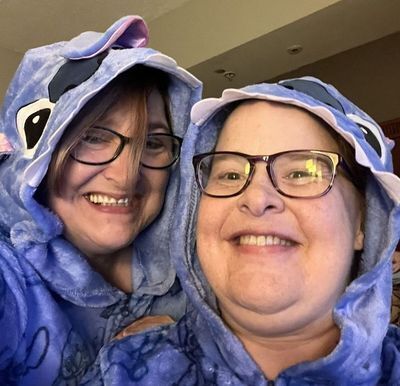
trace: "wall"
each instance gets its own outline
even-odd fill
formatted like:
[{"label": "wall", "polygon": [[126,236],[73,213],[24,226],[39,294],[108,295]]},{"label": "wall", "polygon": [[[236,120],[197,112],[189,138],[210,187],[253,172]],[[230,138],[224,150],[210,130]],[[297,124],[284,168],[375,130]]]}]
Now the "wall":
[{"label": "wall", "polygon": [[303,67],[291,72],[281,75],[271,81],[307,75],[312,75],[334,85],[345,95],[363,109],[378,122],[389,121],[400,117],[400,32],[399,32],[378,40]]}]

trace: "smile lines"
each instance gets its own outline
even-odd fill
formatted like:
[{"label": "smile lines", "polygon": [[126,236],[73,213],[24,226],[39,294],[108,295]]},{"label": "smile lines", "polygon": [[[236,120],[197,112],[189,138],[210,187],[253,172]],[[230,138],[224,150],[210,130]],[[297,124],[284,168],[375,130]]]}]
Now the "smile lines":
[{"label": "smile lines", "polygon": [[89,193],[91,194],[86,194],[84,197],[89,201],[92,203],[99,205],[106,206],[114,206],[127,207],[129,203],[129,199],[127,197],[119,199],[117,199],[113,197],[101,194],[95,194]]},{"label": "smile lines", "polygon": [[239,244],[242,245],[266,246],[272,246],[276,245],[287,246],[292,246],[295,244],[291,241],[279,238],[279,237],[271,235],[263,235],[259,236],[253,235],[242,235],[244,236],[240,236]]}]

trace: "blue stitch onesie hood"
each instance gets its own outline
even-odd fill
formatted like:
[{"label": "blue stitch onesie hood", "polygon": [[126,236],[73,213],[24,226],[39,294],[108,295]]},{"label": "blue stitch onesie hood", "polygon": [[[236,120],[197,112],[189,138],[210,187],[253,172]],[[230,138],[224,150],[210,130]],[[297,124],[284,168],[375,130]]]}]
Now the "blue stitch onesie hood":
[{"label": "blue stitch onesie hood", "polygon": [[[260,84],[238,89],[226,89],[220,98],[206,99],[197,103],[192,110],[192,122],[183,145],[181,164],[182,183],[178,208],[180,215],[175,221],[172,248],[182,285],[191,302],[187,314],[175,325],[159,328],[145,334],[108,345],[101,351],[96,377],[108,385],[124,384],[151,385],[162,379],[165,385],[296,385],[400,385],[400,332],[397,327],[389,325],[392,282],[392,256],[399,239],[400,229],[400,178],[393,174],[391,152],[394,143],[384,136],[379,126],[367,115],[331,86],[311,77],[281,81],[276,84]],[[341,332],[340,341],[330,354],[316,361],[300,363],[283,371],[274,382],[268,381],[238,339],[227,327],[220,316],[215,298],[200,268],[195,245],[196,215],[200,195],[191,163],[193,155],[214,149],[218,133],[234,102],[248,99],[268,100],[296,106],[318,116],[330,126],[354,148],[356,161],[369,170],[365,196],[365,239],[358,273],[339,299],[333,311],[334,319]]]},{"label": "blue stitch onesie hood", "polygon": [[[0,121],[0,179],[2,186],[0,216],[0,293],[4,295],[0,301],[0,326],[2,331],[9,330],[11,335],[0,343],[0,380],[14,380],[29,384],[49,384],[54,381],[58,372],[67,372],[60,378],[75,380],[73,366],[81,370],[93,356],[100,345],[131,320],[150,313],[166,313],[178,318],[183,312],[185,300],[176,283],[176,275],[168,250],[170,224],[175,214],[179,177],[177,164],[172,169],[161,215],[134,242],[133,272],[135,289],[133,296],[129,296],[114,288],[92,269],[78,250],[62,237],[63,225],[58,217],[35,200],[34,194],[46,174],[52,154],[65,129],[85,104],[119,74],[138,64],[158,69],[169,75],[168,89],[172,129],[175,135],[183,137],[190,120],[190,108],[200,97],[201,83],[189,73],[177,65],[173,59],[155,50],[146,47],[148,36],[146,24],[139,16],[126,16],[116,22],[103,33],[85,32],[71,40],[29,50],[25,55],[6,93]],[[68,352],[68,360],[76,361],[77,355],[82,353],[81,363],[71,363],[68,370],[60,362],[62,347],[67,347],[66,338],[82,351]],[[90,336],[89,349],[73,332],[75,328],[92,330],[81,334]],[[53,340],[54,328],[59,328],[59,340]],[[88,314],[97,312],[96,321]],[[66,337],[63,328],[70,334]]]}]

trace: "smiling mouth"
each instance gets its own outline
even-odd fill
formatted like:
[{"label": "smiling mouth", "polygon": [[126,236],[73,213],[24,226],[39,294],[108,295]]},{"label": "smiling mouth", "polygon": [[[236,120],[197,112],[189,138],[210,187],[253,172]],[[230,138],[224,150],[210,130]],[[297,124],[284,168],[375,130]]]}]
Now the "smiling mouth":
[{"label": "smiling mouth", "polygon": [[96,194],[90,193],[84,195],[85,199],[94,204],[102,206],[124,207],[127,207],[129,204],[129,199],[126,197],[118,199],[117,199],[113,197],[102,194]]},{"label": "smiling mouth", "polygon": [[239,245],[262,246],[294,246],[295,244],[292,240],[282,239],[276,236],[272,235],[242,235],[239,239]]}]

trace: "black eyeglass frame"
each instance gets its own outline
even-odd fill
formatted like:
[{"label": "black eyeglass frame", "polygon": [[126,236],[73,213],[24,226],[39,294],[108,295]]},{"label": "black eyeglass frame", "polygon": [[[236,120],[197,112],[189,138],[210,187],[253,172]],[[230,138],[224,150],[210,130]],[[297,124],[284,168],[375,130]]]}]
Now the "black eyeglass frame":
[{"label": "black eyeglass frame", "polygon": [[[76,161],[83,164],[88,165],[96,166],[100,165],[104,165],[112,162],[119,157],[123,150],[126,144],[130,143],[133,139],[111,129],[99,126],[94,126],[93,128],[102,130],[107,131],[115,135],[120,139],[120,143],[115,152],[112,158],[106,161],[98,162],[93,162],[83,161],[76,158],[72,153],[68,154]],[[149,137],[171,137],[177,140],[178,146],[177,154],[171,162],[167,166],[159,167],[150,166],[145,164],[141,162],[141,165],[147,168],[159,170],[169,168],[179,159],[180,155],[181,148],[182,142],[182,138],[172,134],[166,133],[151,133],[146,136]]]},{"label": "black eyeglass frame", "polygon": [[[265,162],[268,175],[273,186],[277,192],[286,197],[307,199],[318,198],[327,194],[332,188],[337,172],[338,166],[342,166],[345,172],[350,176],[352,174],[342,155],[338,153],[329,151],[308,149],[299,149],[280,152],[269,155],[250,155],[245,153],[230,151],[207,152],[195,155],[192,159],[197,184],[201,192],[209,197],[220,198],[227,198],[239,195],[248,187],[254,174],[256,163],[261,162]],[[282,191],[277,185],[275,181],[275,176],[271,167],[277,157],[290,153],[298,153],[301,152],[309,152],[312,154],[316,154],[323,155],[329,158],[333,166],[331,180],[327,188],[322,193],[311,196],[297,196],[288,194]],[[250,165],[250,170],[246,181],[242,188],[238,192],[227,195],[216,195],[208,193],[205,190],[202,186],[199,175],[199,165],[203,158],[213,155],[217,155],[219,154],[236,155],[247,159]]]}]

